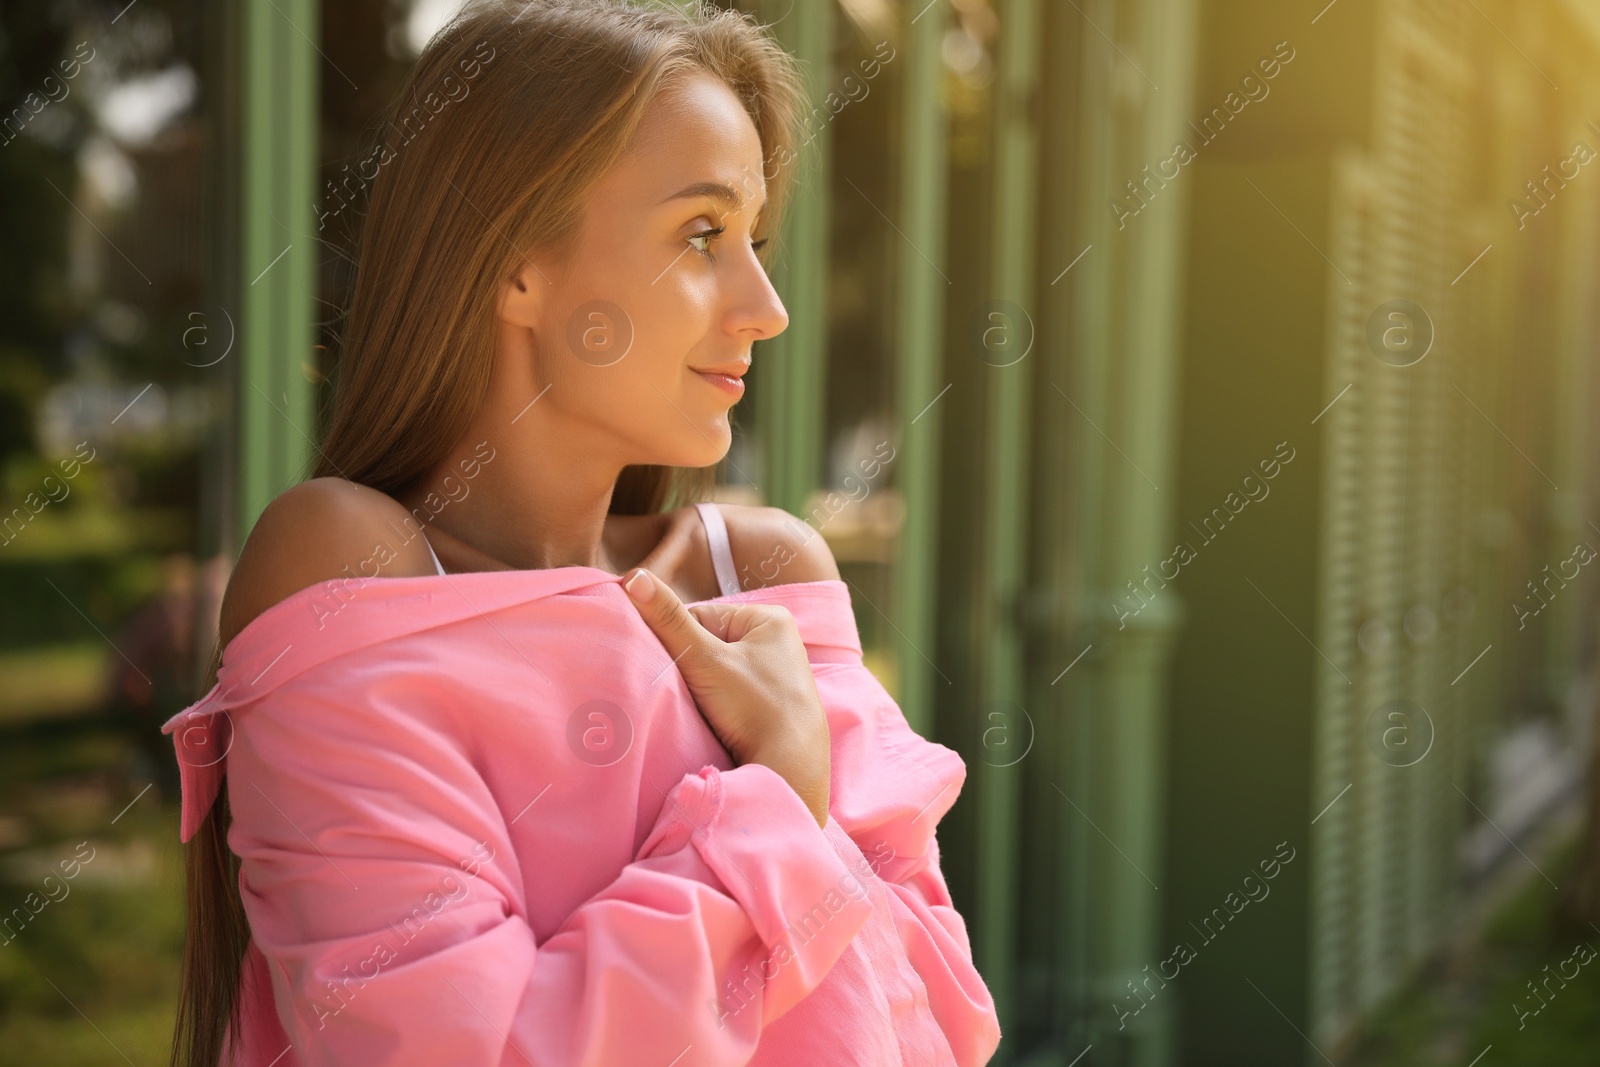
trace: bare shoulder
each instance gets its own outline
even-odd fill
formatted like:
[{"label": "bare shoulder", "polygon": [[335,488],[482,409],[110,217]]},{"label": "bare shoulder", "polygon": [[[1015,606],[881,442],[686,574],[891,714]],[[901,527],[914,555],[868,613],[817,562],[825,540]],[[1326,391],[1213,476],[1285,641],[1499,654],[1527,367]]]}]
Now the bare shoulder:
[{"label": "bare shoulder", "polygon": [[264,509],[250,532],[230,577],[220,611],[220,638],[223,646],[262,612],[300,590],[334,578],[382,573],[386,577],[405,577],[436,573],[428,549],[421,536],[403,542],[397,531],[404,531],[410,515],[405,506],[381,491],[336,477],[321,477],[302,482],[281,493]]},{"label": "bare shoulder", "polygon": [[840,579],[840,572],[831,550],[822,534],[808,523],[778,507],[728,504],[718,504],[727,525],[731,550],[742,585],[746,590],[768,585]]}]

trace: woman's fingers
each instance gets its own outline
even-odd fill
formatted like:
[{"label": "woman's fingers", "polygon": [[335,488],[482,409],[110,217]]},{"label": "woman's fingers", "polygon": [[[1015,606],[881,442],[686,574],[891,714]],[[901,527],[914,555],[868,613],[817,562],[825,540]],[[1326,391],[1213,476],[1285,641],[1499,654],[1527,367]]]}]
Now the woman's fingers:
[{"label": "woman's fingers", "polygon": [[749,628],[747,618],[740,613],[745,609],[739,606],[722,604],[699,604],[685,609],[711,635],[725,642],[731,643],[739,640]]},{"label": "woman's fingers", "polygon": [[783,777],[806,804],[820,825],[826,824],[830,791],[829,732],[804,645],[791,613],[778,605],[701,603],[688,608],[665,582],[641,567],[622,582],[628,595],[678,667],[701,715],[736,763],[762,762]]},{"label": "woman's fingers", "polygon": [[643,618],[655,633],[670,656],[676,661],[688,650],[698,646],[712,637],[689,612],[678,597],[666,584],[646,569],[640,568],[623,583],[625,590]]}]

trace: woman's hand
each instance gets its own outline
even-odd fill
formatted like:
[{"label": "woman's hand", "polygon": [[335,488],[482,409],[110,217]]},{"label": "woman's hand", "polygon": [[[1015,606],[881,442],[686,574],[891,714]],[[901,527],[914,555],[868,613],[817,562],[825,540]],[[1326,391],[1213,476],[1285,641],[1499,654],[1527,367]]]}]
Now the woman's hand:
[{"label": "woman's hand", "polygon": [[763,763],[783,777],[810,809],[820,826],[827,822],[830,791],[830,736],[805,649],[791,614],[780,606],[756,604],[707,604],[688,608],[664,582],[645,569],[638,569],[623,586],[680,670],[705,720],[737,764]]}]

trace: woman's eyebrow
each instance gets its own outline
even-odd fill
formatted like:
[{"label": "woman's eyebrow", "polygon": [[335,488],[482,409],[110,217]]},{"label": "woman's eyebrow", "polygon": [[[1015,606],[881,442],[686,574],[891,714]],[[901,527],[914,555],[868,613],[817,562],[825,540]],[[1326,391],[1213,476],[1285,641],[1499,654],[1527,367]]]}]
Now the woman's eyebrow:
[{"label": "woman's eyebrow", "polygon": [[[711,181],[702,181],[690,185],[661,201],[663,205],[674,200],[692,198],[711,198],[729,206],[734,212],[744,207],[744,200],[733,186],[726,183]],[[761,209],[765,208],[764,201]]]}]

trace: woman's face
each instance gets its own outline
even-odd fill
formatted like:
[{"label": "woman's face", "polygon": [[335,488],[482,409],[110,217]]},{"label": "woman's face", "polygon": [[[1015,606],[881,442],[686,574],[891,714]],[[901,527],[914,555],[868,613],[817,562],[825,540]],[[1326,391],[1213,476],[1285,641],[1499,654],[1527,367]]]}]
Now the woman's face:
[{"label": "woman's face", "polygon": [[500,357],[520,353],[509,365],[531,367],[533,382],[517,384],[536,393],[540,421],[561,432],[563,444],[605,463],[703,467],[721,460],[731,441],[729,410],[740,400],[753,342],[783,332],[789,317],[756,256],[752,234],[766,198],[761,145],[755,125],[732,92],[716,77],[697,73],[658,95],[644,117],[633,148],[591,191],[573,258],[563,266],[526,264],[501,300]]}]

